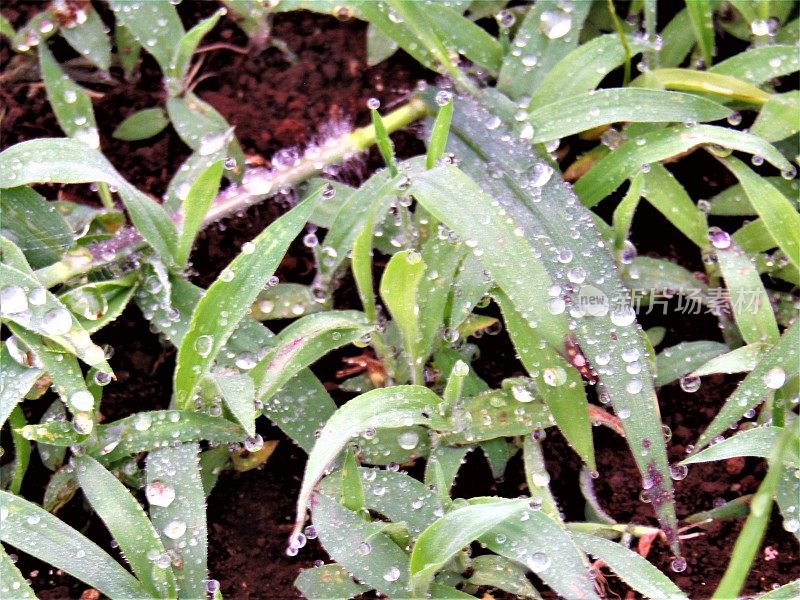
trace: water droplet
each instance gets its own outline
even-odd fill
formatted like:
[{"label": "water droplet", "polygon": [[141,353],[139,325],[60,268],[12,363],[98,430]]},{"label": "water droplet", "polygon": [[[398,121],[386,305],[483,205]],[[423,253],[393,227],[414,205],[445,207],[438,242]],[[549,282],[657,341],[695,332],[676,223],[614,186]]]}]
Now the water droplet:
[{"label": "water droplet", "polygon": [[212,336],[208,335],[204,335],[199,337],[195,342],[195,349],[198,354],[202,357],[208,356],[211,352],[213,345],[213,340]]},{"label": "water droplet", "polygon": [[548,303],[548,312],[554,315],[562,314],[565,310],[566,306],[564,299],[560,298],[552,298]]},{"label": "water droplet", "polygon": [[152,422],[152,418],[150,414],[146,413],[138,413],[134,419],[133,423],[134,427],[138,431],[147,431],[151,426]]},{"label": "water droplet", "polygon": [[23,313],[28,309],[28,299],[24,289],[17,285],[9,285],[4,287],[0,291],[0,314],[7,315]]},{"label": "water droplet", "polygon": [[376,110],[380,108],[381,104],[380,100],[376,98],[372,97],[374,98],[369,98],[367,101],[367,107],[371,110]]},{"label": "water droplet", "polygon": [[632,379],[626,384],[626,389],[629,393],[633,394],[637,394],[642,391],[643,384],[640,379]]},{"label": "water droplet", "polygon": [[359,545],[358,550],[359,554],[363,556],[369,555],[371,553],[372,549],[371,545],[367,542],[363,542]]},{"label": "water droplet", "polygon": [[146,485],[145,490],[145,495],[149,503],[154,506],[163,507],[169,507],[175,499],[176,494],[173,487],[161,481],[156,480]]},{"label": "water droplet", "polygon": [[779,367],[776,367],[771,369],[764,375],[763,380],[767,388],[775,390],[779,389],[786,383],[786,375],[783,369]]},{"label": "water droplet", "polygon": [[680,385],[681,389],[685,392],[692,393],[698,391],[701,386],[701,377],[691,375],[686,375],[680,378]]},{"label": "water droplet", "polygon": [[112,374],[102,371],[96,371],[94,374],[93,379],[95,383],[100,386],[104,386],[110,383],[112,379]]},{"label": "water droplet", "polygon": [[72,89],[66,89],[63,94],[64,101],[68,104],[72,104],[76,102],[78,97],[76,90]]},{"label": "water droplet", "polygon": [[38,306],[44,305],[46,303],[47,297],[46,289],[43,287],[36,287],[31,290],[28,295],[28,300],[31,305]]},{"label": "water droplet", "polygon": [[383,579],[389,582],[393,582],[398,580],[400,576],[400,569],[396,567],[392,567],[383,575]]},{"label": "water droplet", "polygon": [[522,385],[513,385],[511,389],[513,397],[518,401],[524,403],[528,403],[534,401],[534,397],[529,389]]},{"label": "water droplet", "polygon": [[676,557],[671,563],[671,568],[673,572],[680,573],[686,570],[687,566],[687,561],[681,557]]},{"label": "water droplet", "polygon": [[624,326],[628,326],[635,322],[636,318],[636,314],[633,308],[628,306],[624,306],[614,310],[611,314],[611,320],[614,325],[622,327]]},{"label": "water droplet", "polygon": [[264,445],[264,440],[260,434],[255,434],[257,435],[247,437],[244,441],[244,448],[249,452],[256,452],[262,449]]},{"label": "water droplet", "polygon": [[529,569],[535,573],[539,573],[548,569],[551,564],[551,560],[548,555],[542,552],[535,552],[530,556],[526,562]]},{"label": "water droplet", "polygon": [[551,179],[554,169],[548,164],[544,162],[536,162],[531,169],[528,181],[529,185],[535,188],[538,188],[543,186]]},{"label": "water droplet", "polygon": [[414,431],[406,431],[399,434],[397,440],[399,445],[403,449],[408,450],[412,450],[418,446],[419,440],[419,435]]},{"label": "water droplet", "polygon": [[235,272],[229,268],[225,268],[220,272],[219,279],[224,282],[229,282],[233,280],[235,276]]},{"label": "water droplet", "polygon": [[511,28],[515,24],[516,20],[515,15],[511,12],[507,10],[500,10],[495,16],[497,22],[501,27],[506,29]]},{"label": "water droplet", "polygon": [[69,403],[76,411],[87,412],[92,410],[94,406],[94,397],[88,390],[80,390],[75,392],[70,396]]},{"label": "water droplet", "polygon": [[493,115],[487,119],[485,123],[485,127],[489,130],[494,130],[500,127],[502,123],[502,121],[499,116]]},{"label": "water droplet", "polygon": [[42,318],[41,326],[45,333],[49,335],[62,335],[68,333],[72,326],[72,318],[69,312],[65,309],[60,307],[49,311]]},{"label": "water droplet", "polygon": [[731,238],[729,234],[723,230],[717,227],[711,227],[708,232],[708,238],[714,248],[721,249],[726,249],[730,247],[731,243]]},{"label": "water droplet", "polygon": [[545,35],[550,39],[557,39],[563,37],[571,30],[572,24],[572,19],[570,15],[560,10],[554,11],[544,11],[540,17],[540,28]]},{"label": "water droplet", "polygon": [[447,105],[452,99],[452,93],[448,91],[444,90],[440,90],[435,97],[435,101],[438,106],[443,107]]},{"label": "water droplet", "polygon": [[228,132],[220,132],[203,135],[200,139],[198,150],[199,155],[203,156],[207,156],[218,152],[224,148],[228,139]]},{"label": "water droplet", "polygon": [[544,369],[542,375],[544,382],[548,385],[555,387],[562,385],[566,382],[567,378],[565,370],[559,366],[549,367]]},{"label": "water droplet", "polygon": [[241,252],[246,255],[253,254],[256,248],[255,244],[249,241],[244,243],[241,247]]},{"label": "water droplet", "polygon": [[81,435],[88,435],[93,430],[94,424],[92,418],[89,414],[81,412],[74,415],[72,423],[73,429],[75,432]]},{"label": "water droplet", "polygon": [[178,539],[184,535],[186,531],[187,527],[183,521],[177,520],[173,520],[164,527],[163,532],[164,535],[171,539]]},{"label": "water droplet", "polygon": [[676,481],[682,480],[687,476],[688,472],[688,467],[685,465],[675,464],[677,465],[671,465],[669,469],[671,478]]}]

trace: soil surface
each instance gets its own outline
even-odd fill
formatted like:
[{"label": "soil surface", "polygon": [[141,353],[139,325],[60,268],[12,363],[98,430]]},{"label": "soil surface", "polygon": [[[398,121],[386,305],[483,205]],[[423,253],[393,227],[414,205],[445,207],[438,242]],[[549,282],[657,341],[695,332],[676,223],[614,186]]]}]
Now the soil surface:
[{"label": "soil surface", "polygon": [[[247,153],[267,160],[280,148],[302,147],[353,126],[368,123],[367,98],[378,97],[387,108],[407,97],[418,79],[432,77],[401,52],[375,68],[366,67],[363,23],[304,13],[275,16],[273,36],[286,43],[297,60],[274,48],[250,48],[243,33],[226,16],[203,44],[219,44],[205,55],[195,91],[227,117]],[[328,559],[316,542],[310,542],[295,559],[285,556],[285,546],[306,456],[264,419],[258,426],[265,439],[281,439],[277,450],[263,468],[243,473],[223,473],[208,502],[210,576],[220,580],[226,600],[282,599],[299,597],[292,584],[300,568]],[[189,152],[171,128],[148,141],[130,143],[112,139],[107,134],[132,112],[164,103],[161,75],[153,60],[145,55],[138,74],[129,82],[114,68],[108,81],[83,82],[100,95],[94,102],[104,152],[122,174],[141,189],[158,197]],[[116,348],[111,363],[119,379],[104,390],[103,411],[106,420],[168,406],[175,351],[152,333],[137,308],[133,306],[95,338]],[[689,567],[678,575],[668,568],[672,558],[665,543],[656,540],[648,557],[694,599],[707,598],[719,583],[743,519],[716,523],[682,543]],[[652,507],[640,501],[640,477],[623,439],[604,428],[595,428],[599,476],[594,485],[601,506],[617,520],[655,525]],[[675,482],[678,516],[682,518],[756,490],[766,470],[763,460],[747,459],[694,465],[684,480]],[[676,384],[662,387],[658,395],[664,423],[671,428],[670,460],[679,461],[737,384],[737,377],[707,378],[698,392],[688,395]],[[207,286],[242,246],[285,210],[279,202],[269,201],[202,233],[193,256],[195,282]],[[29,138],[62,136],[35,75],[1,86],[3,148]],[[775,513],[743,593],[756,594],[798,577],[798,544],[781,526]],[[568,520],[584,519],[584,501],[578,490],[579,460],[556,431],[544,443],[552,487]],[[642,207],[635,219],[634,241],[641,252],[658,252],[694,269],[701,268],[696,251],[654,211]],[[495,482],[479,453],[471,453],[453,491],[461,497],[495,493],[513,497],[526,491],[520,458],[511,459],[505,476]],[[30,557],[20,556],[19,565],[42,599],[79,598],[87,586]],[[492,384],[522,371],[506,334],[477,339],[482,354],[475,364],[479,374]],[[689,339],[721,339],[715,320],[707,316],[681,317],[644,317],[645,326],[663,325],[669,328],[662,348]],[[114,553],[106,529],[89,513],[78,495],[58,515]],[[711,165],[699,183],[696,169],[683,166],[675,173],[693,192],[706,186],[696,197],[709,197],[705,190],[730,184],[723,172]],[[311,265],[306,249],[298,244],[289,253],[277,274],[285,281],[307,281]],[[22,491],[27,498],[38,501],[49,476],[35,453]],[[40,9],[41,3],[5,1],[1,11],[17,28]],[[355,184],[381,163],[374,151],[346,168],[347,181]],[[184,1],[178,8],[187,25],[215,10],[216,3]],[[335,355],[314,368],[328,387],[335,388],[334,376],[342,355]],[[420,152],[422,144],[410,133],[394,135],[400,157]],[[22,64],[5,41],[0,42],[0,72],[6,73]],[[62,198],[94,203],[86,186],[67,186],[57,191]],[[607,597],[626,597],[629,588],[605,571]],[[27,418],[37,420],[50,401],[26,402]],[[75,56],[62,41],[52,45],[62,63]],[[346,282],[338,296],[347,308],[353,301]],[[653,231],[664,232],[657,240],[648,234]]]}]

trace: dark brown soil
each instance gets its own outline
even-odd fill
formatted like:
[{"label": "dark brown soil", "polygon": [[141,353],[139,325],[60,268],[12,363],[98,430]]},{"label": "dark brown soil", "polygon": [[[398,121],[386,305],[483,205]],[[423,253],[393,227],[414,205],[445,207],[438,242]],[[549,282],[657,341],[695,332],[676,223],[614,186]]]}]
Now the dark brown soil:
[{"label": "dark brown soil", "polygon": [[[275,48],[238,53],[224,48],[207,53],[196,92],[232,122],[247,153],[269,159],[278,148],[299,147],[349,126],[367,123],[366,98],[379,97],[387,107],[406,96],[418,78],[431,76],[401,53],[374,69],[365,67],[363,24],[303,13],[275,17],[274,32],[299,58],[295,64]],[[278,449],[262,470],[222,475],[208,502],[210,576],[221,580],[224,597],[230,600],[297,598],[292,583],[299,570],[327,557],[316,543],[311,543],[295,558],[285,557],[285,545],[305,457],[273,427],[263,421],[259,426],[265,439],[281,439]],[[85,84],[104,96],[94,101],[104,151],[123,175],[146,192],[158,197],[189,151],[170,128],[152,140],[130,144],[105,137],[120,121],[134,111],[163,103],[160,73],[151,58],[145,56],[138,77],[128,82],[116,71],[112,82]],[[159,341],[134,306],[96,338],[116,348],[111,363],[119,379],[106,388],[103,403],[106,420],[168,405],[175,350]],[[707,598],[720,580],[743,520],[715,523],[708,531],[683,543],[689,568],[679,575],[668,569],[672,557],[666,545],[656,541],[648,557],[694,599]],[[600,427],[594,432],[600,478],[594,483],[602,506],[618,520],[655,524],[651,507],[639,501],[639,475],[623,439]],[[764,474],[764,461],[748,460],[695,465],[676,487],[679,518],[713,507],[715,503],[755,491]],[[679,461],[736,385],[735,378],[711,378],[694,394],[684,393],[676,384],[662,388],[659,397],[664,422],[672,429],[670,460]],[[203,233],[193,256],[196,282],[206,286],[246,242],[280,214],[284,207],[272,200]],[[2,85],[0,95],[4,110],[2,148],[29,138],[61,135],[41,87],[30,81]],[[798,576],[798,547],[775,517],[743,592],[752,595]],[[568,519],[583,519],[584,503],[576,485],[581,463],[558,433],[551,433],[544,444],[552,486]],[[688,268],[700,268],[695,251],[652,210],[637,212],[635,241],[642,250],[678,258]],[[505,476],[495,483],[479,453],[472,453],[453,491],[463,497],[492,493],[513,496],[525,491],[520,457],[511,460]],[[482,354],[475,367],[492,385],[522,370],[505,333],[480,339]],[[27,556],[18,563],[43,599],[79,598],[86,586]],[[681,319],[647,318],[647,326],[662,324],[669,327],[665,346],[687,339],[720,339],[715,321],[708,317],[685,317]],[[75,499],[58,514],[108,548],[110,539],[101,524],[88,517],[80,499]],[[308,280],[310,264],[305,249],[298,245],[284,261],[278,274],[288,281]],[[226,17],[207,40],[244,48],[248,41]],[[28,498],[39,500],[48,474],[34,455],[24,491]],[[40,3],[6,1],[1,12],[18,26],[38,10]],[[213,11],[217,4],[184,0],[179,9],[187,24]],[[411,134],[394,136],[401,156],[420,152],[421,146]],[[330,387],[340,358],[328,358],[316,371]],[[349,173],[356,181],[380,163],[374,152]],[[4,41],[0,45],[0,71],[7,72],[13,55]],[[64,196],[87,201],[87,190],[74,185],[61,191]],[[628,588],[609,576],[609,595],[625,596]],[[721,186],[724,175],[716,168],[702,185]],[[46,403],[28,403],[29,417],[40,415]],[[73,57],[66,45],[54,47],[61,61]],[[697,170],[677,174],[684,182],[697,179]],[[658,240],[646,235],[653,230],[665,232]]]}]

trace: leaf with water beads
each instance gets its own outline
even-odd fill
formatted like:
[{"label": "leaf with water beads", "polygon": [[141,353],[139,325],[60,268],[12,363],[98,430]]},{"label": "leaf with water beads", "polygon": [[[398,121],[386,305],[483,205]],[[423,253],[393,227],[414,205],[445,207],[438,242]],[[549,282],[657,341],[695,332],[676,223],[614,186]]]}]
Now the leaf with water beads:
[{"label": "leaf with water beads", "polygon": [[659,570],[639,554],[618,543],[595,536],[582,533],[572,533],[573,537],[579,546],[586,552],[592,555],[597,559],[602,561],[633,589],[654,600],[671,600],[686,599],[685,594],[668,578]]},{"label": "leaf with water beads", "polygon": [[700,377],[712,374],[721,373],[728,374],[746,372],[751,372],[760,359],[770,347],[770,344],[761,342],[745,345],[720,355],[712,358],[690,373],[692,377]]},{"label": "leaf with water beads", "polygon": [[659,89],[666,89],[690,92],[712,96],[726,102],[742,102],[748,105],[761,106],[770,98],[770,94],[750,84],[733,77],[709,71],[701,71],[679,68],[663,68],[647,72],[632,82],[633,86],[644,86]]},{"label": "leaf with water beads", "polygon": [[702,122],[723,119],[730,114],[731,110],[713,101],[690,94],[637,88],[612,88],[593,91],[543,105],[529,114],[527,119],[534,129],[532,141],[539,142],[558,139],[603,125],[618,122],[681,122],[687,120]]},{"label": "leaf with water beads", "polygon": [[574,4],[569,12],[562,7],[551,3],[540,2],[531,7],[517,30],[512,43],[514,51],[506,53],[498,78],[497,89],[513,100],[517,100],[527,95],[533,94],[552,69],[578,45],[581,30],[590,8],[590,3],[581,2]]},{"label": "leaf with water beads", "polygon": [[175,570],[178,598],[195,599],[204,597],[207,574],[207,540],[205,498],[199,472],[198,454],[199,444],[193,443],[175,447],[169,447],[152,451],[148,455],[146,468],[147,486],[163,484],[168,485],[174,490],[174,500],[167,506],[151,503],[149,509],[152,524],[160,534],[165,549],[172,558],[181,562],[182,566]]},{"label": "leaf with water beads", "polygon": [[782,44],[770,44],[761,46],[757,46],[736,54],[710,68],[710,72],[739,79],[753,85],[759,86],[771,80],[793,73],[800,69],[800,50],[794,46]]},{"label": "leaf with water beads", "polygon": [[698,146],[705,145],[715,145],[760,156],[778,168],[789,170],[793,167],[774,146],[756,136],[735,130],[709,125],[679,125],[656,130],[628,141],[596,163],[591,170],[576,182],[574,189],[585,206],[592,207],[614,191],[626,179],[632,176],[642,166],[661,161],[684,153]]},{"label": "leaf with water beads", "polygon": [[714,19],[714,3],[710,0],[695,0],[692,2],[687,2],[686,7],[695,36],[706,67],[711,66],[715,49],[714,44],[715,35],[713,17]]},{"label": "leaf with water beads", "polygon": [[368,429],[397,427],[419,424],[442,428],[445,424],[444,419],[437,414],[437,407],[441,400],[429,389],[419,386],[397,386],[373,390],[354,398],[338,409],[325,425],[309,455],[297,503],[297,514],[293,532],[295,534],[300,531],[314,486],[320,480],[329,464],[333,462],[352,437]]},{"label": "leaf with water beads", "polygon": [[463,548],[499,524],[514,517],[527,507],[528,499],[508,500],[498,499],[490,503],[476,504],[459,508],[447,514],[432,524],[421,533],[414,546],[410,559],[411,582],[415,595],[424,595],[435,575],[445,564]]},{"label": "leaf with water beads", "polygon": [[96,10],[89,6],[85,14],[87,18],[84,22],[61,27],[59,32],[74,50],[104,71],[108,71],[111,64],[111,44],[104,23]]},{"label": "leaf with water beads", "polygon": [[135,574],[152,596],[162,598],[175,597],[175,578],[170,559],[155,530],[141,506],[119,480],[94,459],[89,456],[74,457],[78,480],[86,498],[94,510],[106,525],[121,549]]},{"label": "leaf with water beads", "polygon": [[346,599],[368,592],[369,588],[365,585],[356,583],[347,571],[336,563],[317,567],[302,569],[294,582],[294,586],[300,591],[304,598],[311,600],[328,600],[332,598]]},{"label": "leaf with water beads", "polygon": [[765,103],[750,131],[768,141],[775,142],[794,136],[800,129],[800,92],[793,91],[782,94],[775,94]]},{"label": "leaf with water beads", "polygon": [[662,164],[654,164],[647,173],[643,174],[643,186],[642,195],[672,224],[682,233],[699,247],[703,248],[708,244],[706,218],[677,179]]},{"label": "leaf with water beads", "polygon": [[169,119],[164,109],[160,107],[143,109],[132,114],[124,119],[122,123],[111,133],[113,138],[127,141],[137,141],[147,139],[155,136],[165,129],[169,124]]},{"label": "leaf with water beads", "polygon": [[103,350],[92,342],[88,334],[73,316],[53,294],[43,288],[34,277],[6,265],[0,264],[0,297],[2,304],[0,311],[4,319],[54,342],[68,352],[75,355],[91,366],[98,365],[105,367],[105,371],[112,372],[105,362]]},{"label": "leaf with water beads", "polygon": [[782,428],[770,426],[768,427],[756,427],[742,431],[697,453],[690,456],[680,463],[684,465],[722,460],[736,457],[749,456],[767,458],[780,437]]},{"label": "leaf with water beads", "polygon": [[118,279],[85,284],[72,289],[60,295],[59,298],[72,312],[79,324],[90,334],[98,331],[118,318],[123,312],[138,287],[138,277],[134,274]]},{"label": "leaf with water beads", "polygon": [[702,366],[709,361],[729,351],[728,345],[713,341],[697,341],[693,342],[683,342],[674,346],[667,348],[656,356],[656,370],[655,385],[659,387],[670,383]]},{"label": "leaf with water beads", "polygon": [[0,547],[0,594],[8,598],[15,598],[15,600],[37,600],[36,596],[29,584],[22,574],[8,555],[3,547]]},{"label": "leaf with water beads", "polygon": [[220,8],[209,17],[202,20],[180,38],[174,48],[169,71],[164,72],[179,81],[184,80],[188,73],[192,57],[203,37],[212,30],[219,20],[226,12],[225,8]]},{"label": "leaf with water beads", "polygon": [[39,56],[39,64],[48,98],[60,126],[64,133],[94,149],[98,148],[100,142],[91,101],[86,91],[71,80],[62,69],[51,53],[46,44],[41,44],[38,50]]},{"label": "leaf with water beads", "polygon": [[210,387],[209,392],[219,394],[233,417],[244,429],[249,436],[256,436],[255,420],[257,416],[255,405],[255,386],[251,377],[247,374],[238,372],[238,370],[220,368],[213,372],[206,381]]},{"label": "leaf with water beads", "polygon": [[360,516],[346,509],[333,499],[324,494],[319,494],[315,499],[313,510],[314,527],[321,543],[329,555],[339,564],[371,588],[375,589],[389,597],[402,598],[407,596],[406,586],[408,582],[408,555],[383,532],[387,524],[366,521]]},{"label": "leaf with water beads", "polygon": [[220,277],[211,285],[194,310],[189,328],[179,347],[175,375],[175,395],[178,408],[188,406],[202,376],[207,373],[225,343],[245,316],[250,306],[276,269],[290,244],[305,225],[319,198],[318,194],[309,198],[275,221],[252,241],[252,250],[242,252],[223,271]]},{"label": "leaf with water beads", "polygon": [[83,183],[102,182],[117,187],[134,225],[147,242],[157,251],[162,260],[168,261],[172,255],[176,236],[174,225],[163,207],[137,189],[121,176],[101,153],[83,143],[72,139],[47,138],[31,140],[17,144],[0,153],[0,189],[35,183]]},{"label": "leaf with water beads", "polygon": [[[750,202],[741,184],[738,183],[724,190],[710,199],[710,208],[708,214],[712,216],[756,216],[757,213]],[[790,199],[800,197],[800,182],[795,179],[786,179],[780,176],[760,177],[774,187],[783,195]]]},{"label": "leaf with water beads", "polygon": [[98,427],[98,437],[95,445],[88,449],[104,464],[109,464],[128,456],[167,446],[175,442],[192,442],[205,440],[222,443],[240,442],[247,434],[239,425],[221,417],[214,417],[201,412],[171,411],[144,411]]},{"label": "leaf with water beads", "polygon": [[182,206],[183,218],[175,254],[175,262],[180,267],[185,267],[195,238],[201,227],[206,214],[216,196],[219,189],[223,170],[223,166],[221,160],[213,163],[199,175],[192,184]]},{"label": "leaf with water beads", "polygon": [[66,572],[112,598],[145,598],[151,596],[142,584],[96,544],[71,527],[33,503],[4,491],[0,491],[0,515],[2,519],[0,530],[0,540],[9,545],[34,556]]},{"label": "leaf with water beads", "polygon": [[[500,135],[501,124],[488,123],[494,116],[481,106],[462,99],[455,110],[451,140],[462,165],[490,196],[460,189],[454,195],[460,199],[458,206],[435,215],[467,240],[489,231],[483,221],[513,223],[511,233],[501,232],[477,247],[485,253],[479,257],[514,304],[553,347],[561,347],[569,330],[550,324],[567,321],[591,368],[596,370],[600,385],[621,417],[628,441],[643,477],[659,480],[657,512],[676,553],[675,520],[668,466],[647,351],[642,332],[635,325],[635,310],[626,303],[627,294],[614,263],[589,211],[585,210],[553,169],[513,135]],[[527,246],[526,253],[509,252],[508,238],[521,239]],[[435,206],[446,206],[448,193],[437,196]],[[438,179],[430,188],[452,185],[452,180]],[[526,277],[521,277],[516,267],[521,259],[526,265]],[[497,265],[509,269],[502,279],[498,276]],[[413,187],[419,179],[429,177],[435,170],[414,177]],[[543,304],[544,320],[534,311]],[[433,212],[437,208],[422,204]],[[567,301],[571,302],[566,319]]]},{"label": "leaf with water beads", "polygon": [[[496,554],[506,557],[529,568],[547,585],[563,598],[583,598],[587,600],[599,600],[589,575],[589,561],[564,527],[547,515],[528,499],[524,499],[529,503],[517,518],[509,518],[496,525],[478,540],[482,544]],[[494,503],[495,498],[476,498],[469,500],[469,504]]]},{"label": "leaf with water beads", "polygon": [[4,235],[14,235],[20,248],[32,268],[36,269],[44,267],[58,261],[73,242],[73,235],[66,221],[51,204],[35,191],[25,186],[0,190],[0,209],[2,211]]},{"label": "leaf with water beads", "polygon": [[175,7],[168,2],[145,2],[133,3],[122,0],[111,0],[109,4],[114,13],[115,18],[130,31],[139,43],[152,54],[158,63],[163,73],[170,74],[175,46],[185,34],[185,30]]},{"label": "leaf with water beads", "polygon": [[[786,254],[795,267],[800,268],[800,214],[788,199],[777,189],[735,157],[729,157],[721,160],[726,167],[737,177],[745,193],[774,241]],[[796,169],[791,164],[782,168],[788,169],[787,174],[795,173]]]},{"label": "leaf with water beads", "polygon": [[526,577],[526,568],[504,557],[492,555],[482,555],[474,558],[471,565],[471,575],[467,581],[471,584],[477,586],[487,586],[500,589],[525,598],[540,598],[539,594]]},{"label": "leaf with water beads", "polygon": [[278,335],[274,346],[253,370],[251,374],[256,384],[256,396],[263,401],[269,398],[293,377],[325,355],[337,348],[361,339],[372,330],[372,325],[368,324],[364,314],[357,311],[328,311],[306,316],[291,324]]},{"label": "leaf with water beads", "polygon": [[[532,378],[538,397],[544,401],[564,436],[590,470],[596,470],[591,427],[588,410],[588,403],[580,374],[556,349],[545,343],[538,333],[518,312],[508,297],[498,289],[493,295],[500,306],[509,334],[521,361]],[[512,387],[512,395],[521,403],[529,391],[524,390],[517,394],[513,393],[516,388]],[[582,355],[573,358],[583,360],[583,367],[587,364]]]},{"label": "leaf with water beads", "polygon": [[795,580],[757,597],[760,600],[793,600],[800,596],[800,580]]},{"label": "leaf with water beads", "polygon": [[726,401],[711,423],[702,434],[695,445],[698,450],[702,449],[731,425],[739,420],[748,411],[756,407],[763,400],[776,390],[780,388],[800,371],[800,322],[795,322],[781,337],[764,356]]},{"label": "leaf with water beads", "polygon": [[728,292],[734,319],[744,341],[749,344],[762,342],[775,343],[780,335],[771,304],[759,275],[751,259],[724,231],[712,229],[709,233]]},{"label": "leaf with water beads", "polygon": [[0,350],[0,363],[3,367],[0,371],[0,428],[4,424],[14,408],[26,395],[42,374],[42,369],[35,367],[29,367],[21,364],[11,357],[8,346],[9,342],[7,339]]}]

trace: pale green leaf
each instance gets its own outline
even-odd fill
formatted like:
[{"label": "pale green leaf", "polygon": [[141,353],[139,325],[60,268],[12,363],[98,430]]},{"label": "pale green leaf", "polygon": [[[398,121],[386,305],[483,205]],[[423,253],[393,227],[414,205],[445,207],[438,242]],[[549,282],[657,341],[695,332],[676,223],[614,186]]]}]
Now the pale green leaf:
[{"label": "pale green leaf", "polygon": [[104,24],[96,10],[90,8],[86,12],[86,20],[70,27],[61,27],[59,31],[73,49],[104,71],[108,71],[111,65],[111,44]]},{"label": "pale green leaf", "polygon": [[73,234],[66,222],[53,205],[32,189],[24,186],[0,190],[0,212],[2,216],[3,235],[14,238],[15,243],[22,251],[31,267],[35,269],[42,268],[59,260],[65,251],[73,242]]},{"label": "pale green leaf", "polygon": [[169,119],[164,109],[160,107],[143,109],[132,114],[125,119],[112,133],[112,137],[126,141],[135,141],[147,139],[156,135],[165,129],[169,124]]},{"label": "pale green leaf", "polygon": [[781,434],[781,427],[757,427],[743,431],[732,436],[684,459],[681,463],[685,465],[697,463],[723,460],[736,457],[750,456],[754,457],[767,458],[778,441]]}]

